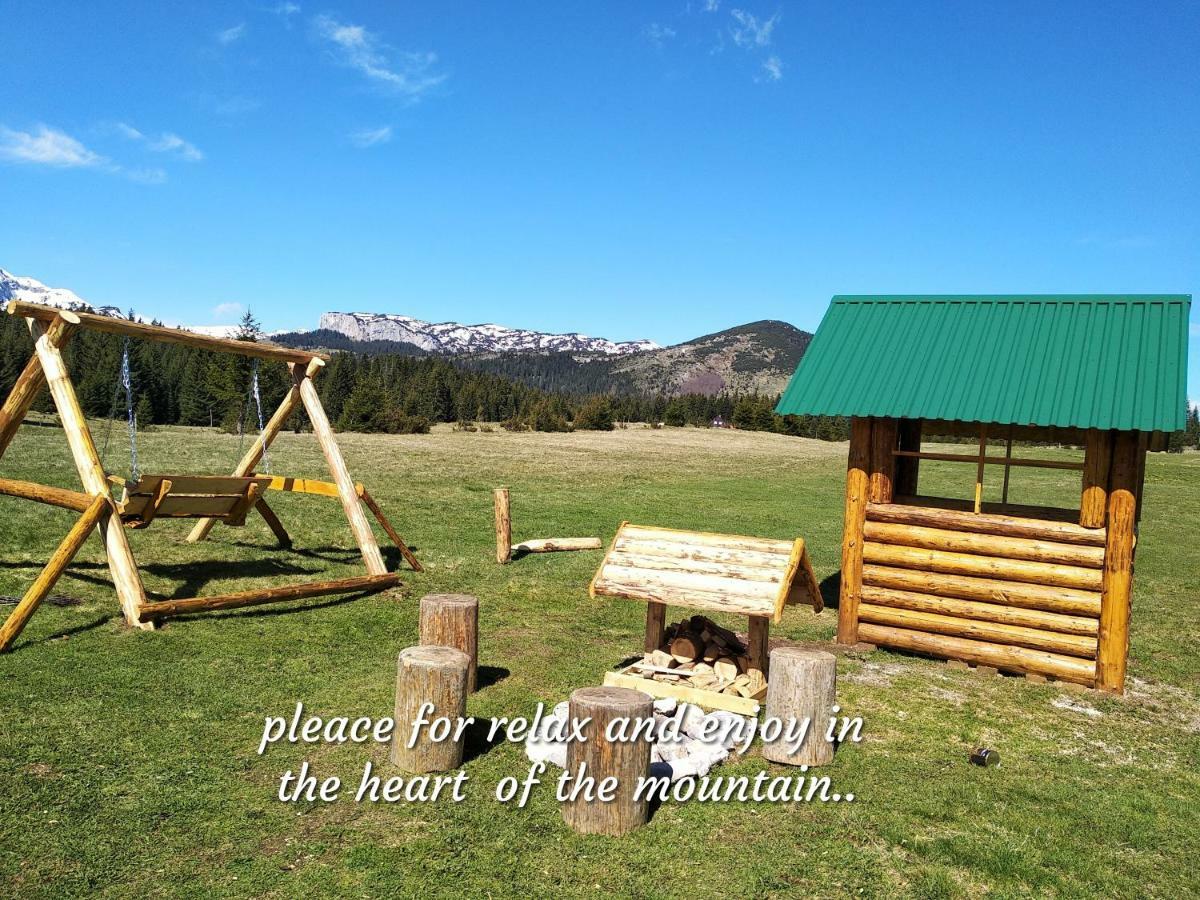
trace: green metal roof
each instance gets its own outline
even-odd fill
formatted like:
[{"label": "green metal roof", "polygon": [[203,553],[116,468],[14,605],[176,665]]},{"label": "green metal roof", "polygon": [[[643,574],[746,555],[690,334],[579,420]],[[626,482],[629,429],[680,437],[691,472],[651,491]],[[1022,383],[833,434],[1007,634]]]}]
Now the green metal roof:
[{"label": "green metal roof", "polygon": [[1171,432],[1185,426],[1187,346],[1191,295],[967,296],[836,296],[776,408],[782,414],[900,417],[1011,424]]}]

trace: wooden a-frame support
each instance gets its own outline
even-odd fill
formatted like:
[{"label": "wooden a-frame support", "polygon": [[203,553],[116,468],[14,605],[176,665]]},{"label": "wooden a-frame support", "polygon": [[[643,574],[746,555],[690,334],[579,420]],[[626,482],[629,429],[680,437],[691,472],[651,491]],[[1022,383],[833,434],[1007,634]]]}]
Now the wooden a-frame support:
[{"label": "wooden a-frame support", "polygon": [[[421,566],[375,504],[352,480],[311,379],[325,363],[316,355],[299,360],[289,351],[239,346],[233,342],[15,301],[11,302],[9,313],[25,316],[36,349],[0,409],[0,455],[1,459],[42,388],[48,387],[61,422],[86,496],[92,499],[45,568],[0,629],[0,652],[8,649],[95,526],[100,528],[107,559],[126,623],[130,626],[151,631],[160,616],[197,609],[217,609],[323,593],[382,589],[398,583],[398,576],[388,573],[362,504],[366,503],[416,571]],[[128,331],[142,336],[261,356],[286,354],[294,385],[234,472],[235,477],[250,474],[297,406],[303,404],[333,477],[336,490],[367,568],[368,577],[196,600],[149,604],[107,477],[60,351],[86,317],[88,326],[107,331]],[[281,542],[291,543],[285,528],[256,491],[242,514],[255,507]],[[216,519],[200,519],[187,538],[191,542],[205,539]]]}]

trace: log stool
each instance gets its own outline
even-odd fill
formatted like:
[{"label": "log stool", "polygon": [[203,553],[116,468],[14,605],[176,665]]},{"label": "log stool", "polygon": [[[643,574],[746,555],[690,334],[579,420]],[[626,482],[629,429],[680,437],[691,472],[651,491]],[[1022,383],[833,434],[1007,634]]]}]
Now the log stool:
[{"label": "log stool", "polygon": [[791,752],[781,734],[779,739],[763,743],[762,755],[770,761],[792,765],[822,765],[833,761],[834,746],[825,739],[826,728],[836,700],[836,657],[827,652],[794,647],[780,647],[770,652],[770,676],[766,700],[766,717],[781,719],[786,731],[789,720],[793,718],[798,722],[811,717],[811,724],[803,742]]},{"label": "log stool", "polygon": [[[435,646],[417,646],[403,649],[398,657],[396,682],[395,725],[391,749],[391,761],[405,771],[417,774],[448,771],[460,767],[463,755],[463,739],[453,740],[458,721],[465,713],[469,660],[466,654],[454,648]],[[411,734],[413,721],[418,718],[422,706],[427,703],[433,704],[433,711],[426,714],[427,720],[446,716],[452,723],[451,737],[439,742],[431,740],[431,726],[423,726],[413,747],[406,746]]]},{"label": "log stool", "polygon": [[625,718],[630,722],[630,734],[636,721],[653,716],[653,701],[648,695],[627,688],[613,687],[591,687],[574,690],[569,699],[569,721],[591,718],[583,730],[585,740],[569,742],[567,750],[567,771],[577,776],[581,762],[586,765],[585,775],[593,777],[597,785],[609,776],[618,778],[618,786],[612,801],[577,799],[563,801],[560,806],[564,821],[577,832],[588,834],[622,835],[646,823],[649,818],[649,798],[634,799],[638,781],[649,775],[651,746],[645,739],[611,742],[605,739],[605,730],[612,719]]},{"label": "log stool", "polygon": [[475,692],[477,680],[478,630],[478,599],[473,596],[462,594],[429,594],[422,598],[419,605],[419,621],[420,645],[452,647],[466,653],[470,661],[468,672],[468,693]]}]

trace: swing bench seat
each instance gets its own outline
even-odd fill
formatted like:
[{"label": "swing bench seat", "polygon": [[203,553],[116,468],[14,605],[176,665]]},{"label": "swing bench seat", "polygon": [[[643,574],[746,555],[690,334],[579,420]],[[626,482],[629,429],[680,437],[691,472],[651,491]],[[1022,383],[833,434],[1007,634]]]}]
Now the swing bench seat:
[{"label": "swing bench seat", "polygon": [[244,525],[247,514],[259,501],[271,483],[271,477],[196,476],[192,475],[142,475],[137,481],[129,483],[113,480],[124,484],[124,493],[117,507],[123,524],[130,528],[146,528],[156,518],[214,518],[234,527]]}]

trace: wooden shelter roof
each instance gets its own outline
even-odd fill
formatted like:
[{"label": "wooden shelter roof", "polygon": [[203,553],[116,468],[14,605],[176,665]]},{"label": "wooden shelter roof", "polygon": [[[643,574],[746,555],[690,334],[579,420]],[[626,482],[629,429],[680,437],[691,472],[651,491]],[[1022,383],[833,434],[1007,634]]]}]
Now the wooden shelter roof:
[{"label": "wooden shelter roof", "polygon": [[956,296],[836,296],[777,406],[777,413],[933,419],[1007,424],[1171,432],[1185,426],[1187,346],[1191,295],[1030,295]]}]

